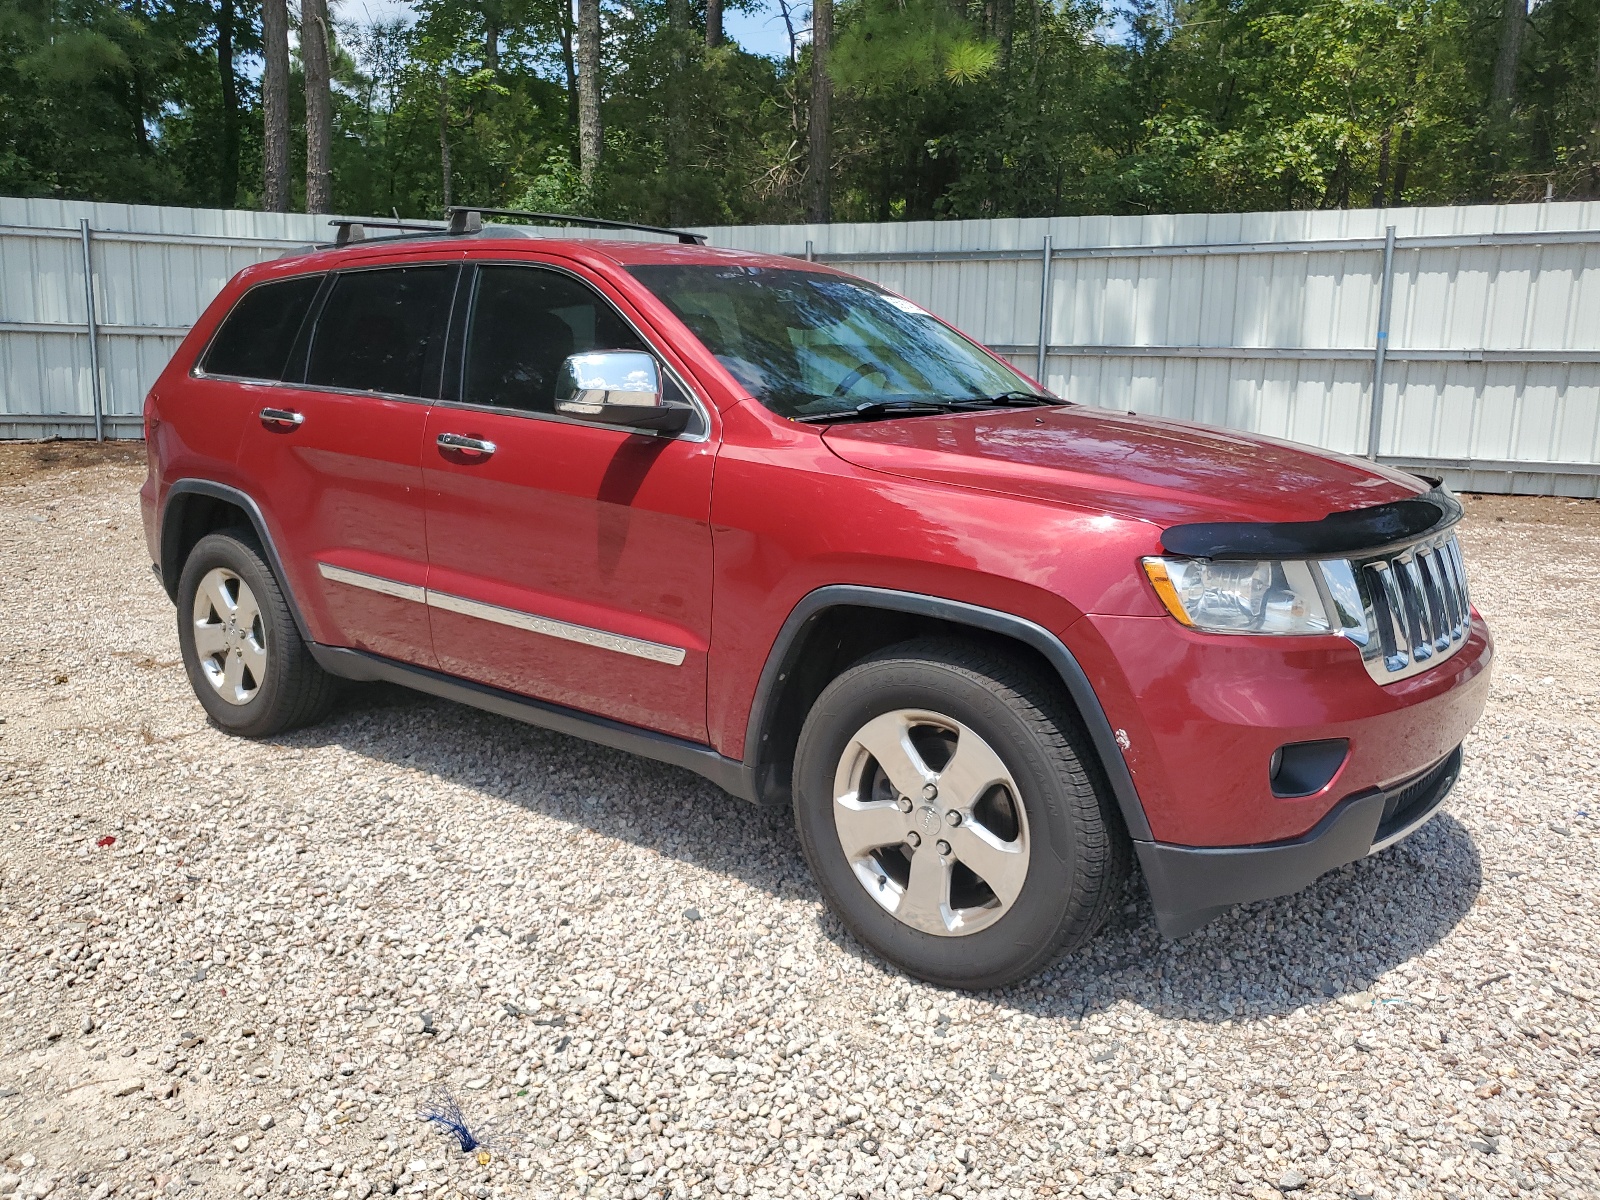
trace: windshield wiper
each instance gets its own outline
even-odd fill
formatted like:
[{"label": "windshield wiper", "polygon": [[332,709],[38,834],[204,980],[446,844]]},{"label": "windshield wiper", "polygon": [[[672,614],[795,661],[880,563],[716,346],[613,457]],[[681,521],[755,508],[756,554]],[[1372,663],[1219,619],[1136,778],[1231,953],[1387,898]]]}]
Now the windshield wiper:
[{"label": "windshield wiper", "polygon": [[971,397],[955,397],[891,401],[868,401],[849,409],[794,417],[796,421],[806,423],[825,423],[876,418],[884,416],[927,415],[980,411],[1000,407],[1027,407],[1060,405],[1066,402],[1054,397],[1018,390],[989,396]]},{"label": "windshield wiper", "polygon": [[800,416],[792,419],[804,423],[826,423],[895,415],[929,415],[947,413],[953,410],[949,402],[934,400],[918,400],[914,401],[876,401],[866,402],[849,409]]},{"label": "windshield wiper", "polygon": [[1018,406],[1027,407],[1063,405],[1067,402],[1053,396],[1020,390],[1016,390],[972,399],[966,403],[996,406]]}]

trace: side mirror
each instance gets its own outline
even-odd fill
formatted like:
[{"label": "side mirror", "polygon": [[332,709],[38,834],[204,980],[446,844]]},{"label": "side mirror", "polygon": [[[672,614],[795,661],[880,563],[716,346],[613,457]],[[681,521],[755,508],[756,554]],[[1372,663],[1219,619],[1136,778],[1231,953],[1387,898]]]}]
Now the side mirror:
[{"label": "side mirror", "polygon": [[686,428],[693,410],[686,405],[667,405],[663,392],[660,368],[654,357],[643,352],[610,350],[571,355],[564,361],[556,387],[556,410],[561,414],[593,422],[675,434]]}]

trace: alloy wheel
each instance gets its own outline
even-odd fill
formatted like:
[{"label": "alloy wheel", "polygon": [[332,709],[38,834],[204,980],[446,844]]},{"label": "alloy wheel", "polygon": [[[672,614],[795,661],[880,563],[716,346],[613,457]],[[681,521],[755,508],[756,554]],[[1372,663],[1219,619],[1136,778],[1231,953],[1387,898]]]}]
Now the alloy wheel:
[{"label": "alloy wheel", "polygon": [[840,845],[859,883],[879,905],[910,927],[938,936],[961,936],[979,931],[1003,917],[1020,895],[1028,873],[1029,843],[1027,820],[1016,783],[999,755],[973,730],[950,717],[932,711],[900,709],[877,716],[857,731],[845,748],[835,772],[833,814]]},{"label": "alloy wheel", "polygon": [[266,677],[267,654],[262,617],[255,595],[238,574],[219,566],[206,573],[196,591],[193,608],[193,633],[196,652],[202,673],[215,691],[228,703],[242,706],[254,699]]}]

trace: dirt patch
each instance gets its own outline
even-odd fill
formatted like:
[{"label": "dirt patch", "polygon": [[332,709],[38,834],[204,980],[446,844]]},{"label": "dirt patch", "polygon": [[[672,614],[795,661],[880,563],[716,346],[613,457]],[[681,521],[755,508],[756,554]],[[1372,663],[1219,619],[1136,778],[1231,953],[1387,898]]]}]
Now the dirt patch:
[{"label": "dirt patch", "polygon": [[80,468],[107,465],[143,465],[146,456],[145,443],[141,440],[111,441],[102,443],[73,439],[57,439],[46,441],[24,442],[0,442],[0,484],[7,484],[50,473]]},{"label": "dirt patch", "polygon": [[1462,497],[1470,521],[1480,523],[1530,524],[1560,526],[1600,532],[1600,500],[1590,499],[1473,494]]}]

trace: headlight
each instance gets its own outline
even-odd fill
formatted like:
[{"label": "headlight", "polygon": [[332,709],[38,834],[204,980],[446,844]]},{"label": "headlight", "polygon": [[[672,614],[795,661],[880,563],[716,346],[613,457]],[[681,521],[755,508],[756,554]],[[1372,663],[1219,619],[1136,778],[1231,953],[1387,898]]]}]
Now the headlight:
[{"label": "headlight", "polygon": [[1143,560],[1144,568],[1164,606],[1179,622],[1201,631],[1296,635],[1326,634],[1336,629],[1316,577],[1316,564],[1300,561],[1219,561],[1151,557]]}]

